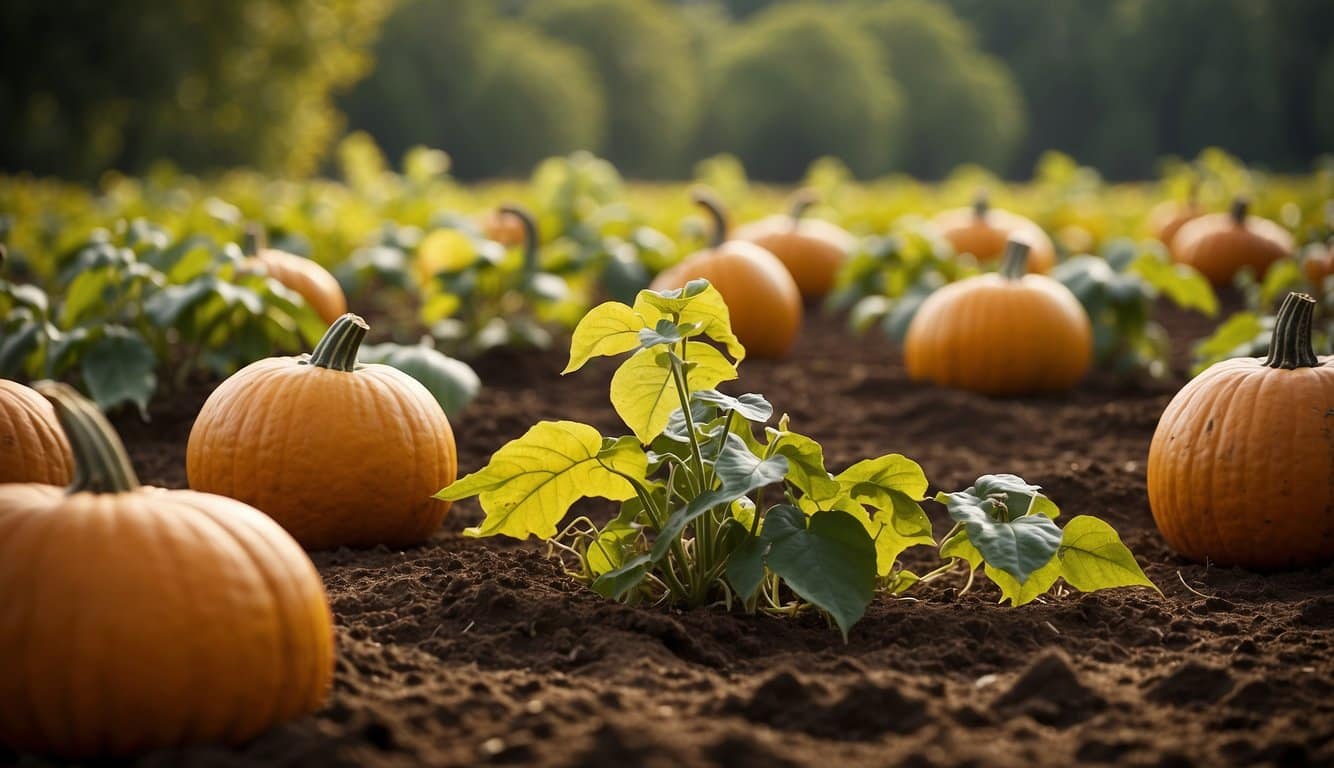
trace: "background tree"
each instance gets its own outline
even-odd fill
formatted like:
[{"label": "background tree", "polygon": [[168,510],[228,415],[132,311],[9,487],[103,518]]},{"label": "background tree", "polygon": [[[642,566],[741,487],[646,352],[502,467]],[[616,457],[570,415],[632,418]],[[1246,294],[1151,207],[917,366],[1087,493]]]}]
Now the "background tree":
[{"label": "background tree", "polygon": [[889,77],[875,44],[844,16],[818,7],[801,3],[777,6],[756,15],[719,45],[707,79],[708,95],[701,145],[703,155],[725,150],[737,155],[756,179],[797,180],[815,157],[839,155],[853,172],[866,177],[888,170],[903,133],[903,96],[899,85]]}]

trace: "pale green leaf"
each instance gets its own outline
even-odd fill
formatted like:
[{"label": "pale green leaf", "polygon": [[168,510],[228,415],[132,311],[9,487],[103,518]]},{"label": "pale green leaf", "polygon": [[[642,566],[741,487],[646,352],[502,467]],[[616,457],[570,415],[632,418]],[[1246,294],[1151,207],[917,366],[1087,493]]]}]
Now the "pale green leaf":
[{"label": "pale green leaf", "polygon": [[1021,584],[1012,576],[1006,572],[990,565],[985,565],[984,572],[1000,589],[1002,594],[1001,602],[1009,601],[1012,606],[1021,606],[1048,592],[1062,574],[1061,562],[1054,557],[1050,562],[1030,574],[1027,580]]},{"label": "pale green leaf", "polygon": [[[624,362],[613,375],[610,388],[610,398],[617,413],[642,443],[647,444],[663,432],[672,413],[682,406],[666,353],[656,349],[641,349]],[[736,367],[717,350],[704,342],[688,342],[686,346],[687,360],[694,365],[686,373],[687,389],[692,391],[715,388],[720,382],[736,378]]]},{"label": "pale green leaf", "polygon": [[1073,518],[1064,530],[1058,554],[1060,565],[1060,574],[1072,587],[1085,592],[1118,587],[1145,586],[1157,590],[1156,586],[1149,580],[1115,530],[1107,523],[1095,517],[1084,515]]},{"label": "pale green leaf", "polygon": [[842,486],[830,476],[824,465],[823,449],[815,440],[798,433],[769,429],[771,454],[787,457],[789,467],[788,480],[804,494],[818,501],[833,499],[840,494]]},{"label": "pale green leaf", "polygon": [[613,356],[633,350],[640,346],[639,331],[646,327],[645,319],[629,307],[618,302],[606,302],[592,309],[580,321],[573,332],[569,363],[562,373],[567,374],[579,369],[593,356]]},{"label": "pale green leaf", "polygon": [[[646,290],[640,292],[636,299],[633,309],[642,316],[646,324],[652,325],[662,318],[673,319],[681,325],[691,324],[697,327],[689,335],[704,335],[725,346],[729,354],[739,363],[745,356],[744,348],[731,329],[730,316],[727,306],[720,293],[705,281],[693,281],[680,291],[658,292]],[[703,283],[702,290],[697,289],[697,283]]]}]

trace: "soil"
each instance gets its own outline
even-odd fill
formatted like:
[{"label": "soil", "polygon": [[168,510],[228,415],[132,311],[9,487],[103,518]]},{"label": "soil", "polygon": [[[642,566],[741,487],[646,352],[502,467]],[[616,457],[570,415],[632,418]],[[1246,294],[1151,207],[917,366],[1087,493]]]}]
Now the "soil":
[{"label": "soil", "polygon": [[[1068,396],[996,401],[908,382],[894,346],[876,336],[852,337],[835,320],[812,318],[795,353],[784,362],[747,361],[733,391],[760,391],[824,446],[831,469],[892,450],[918,459],[936,488],[957,491],[982,473],[1008,471],[1042,484],[1066,515],[1097,514],[1115,525],[1163,594],[1141,589],[1051,596],[1019,610],[996,605],[995,589],[934,583],[907,599],[878,598],[846,643],[815,613],[784,619],[708,610],[689,612],[612,604],[572,582],[536,542],[464,539],[458,532],[482,516],[474,501],[459,504],[431,543],[410,549],[315,553],[336,617],[339,654],[334,692],[319,713],[276,728],[243,749],[197,748],[147,755],[142,766],[703,765],[778,768],[819,765],[1006,766],[1130,765],[1135,766],[1334,765],[1334,567],[1270,576],[1185,562],[1166,547],[1154,527],[1145,496],[1144,461],[1157,418],[1183,379],[1139,383],[1096,377]],[[563,350],[546,353],[499,353],[477,363],[487,388],[456,424],[462,472],[476,470],[495,448],[544,418],[581,419],[613,435],[622,431],[605,400],[611,364],[562,379]],[[204,386],[163,404],[146,425],[126,416],[118,421],[144,481],[175,488],[185,485],[183,457],[190,421],[208,391]],[[1208,330],[1204,321],[1169,314],[1166,321],[1177,340],[1197,338]],[[943,530],[944,511],[932,502],[927,509]]]}]

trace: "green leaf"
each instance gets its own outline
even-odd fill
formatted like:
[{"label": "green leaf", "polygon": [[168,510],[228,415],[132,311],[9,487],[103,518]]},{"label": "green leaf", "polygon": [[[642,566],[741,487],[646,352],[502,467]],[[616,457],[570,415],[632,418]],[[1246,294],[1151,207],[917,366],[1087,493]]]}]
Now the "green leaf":
[{"label": "green leaf", "polygon": [[387,343],[362,346],[358,354],[359,362],[366,364],[382,364],[390,366],[410,376],[425,387],[449,417],[456,417],[479,393],[482,384],[474,370],[464,362],[449,357],[430,347],[419,345],[410,346]]},{"label": "green leaf", "polygon": [[654,327],[641,329],[638,335],[641,348],[647,348],[655,346],[670,345],[678,343],[684,339],[683,330],[679,325],[668,319],[664,318],[658,320]]},{"label": "green leaf", "polygon": [[920,499],[924,497],[929,485],[924,473],[917,463],[899,454],[889,454],[877,458],[860,461],[833,477],[856,498],[862,499],[879,508],[890,508],[895,504],[891,492],[898,492],[912,499]]},{"label": "green leaf", "polygon": [[742,601],[749,601],[756,593],[763,582],[765,574],[764,556],[769,547],[768,542],[758,537],[749,537],[730,555],[725,572],[726,578]]},{"label": "green leaf", "polygon": [[1013,475],[985,475],[965,491],[948,494],[938,494],[937,500],[946,505],[953,520],[963,524],[969,540],[983,556],[987,564],[1007,572],[1019,583],[1026,581],[1030,574],[1052,561],[1060,544],[1061,531],[1047,514],[1027,514],[1039,488]]},{"label": "green leaf", "polygon": [[1002,594],[1001,603],[1009,601],[1012,606],[1022,606],[1048,592],[1062,574],[1061,562],[1054,557],[1050,562],[1032,573],[1022,584],[1005,571],[986,565],[984,572],[1000,589]]},{"label": "green leaf", "polygon": [[211,276],[202,278],[183,285],[172,285],[153,294],[144,304],[144,311],[156,326],[163,329],[173,327],[183,313],[194,308],[206,300],[218,294],[216,289],[219,282],[217,278]]},{"label": "green leaf", "polygon": [[1179,307],[1197,310],[1209,317],[1214,317],[1218,310],[1217,298],[1209,282],[1197,271],[1188,265],[1171,263],[1151,252],[1147,252],[1140,255],[1130,266],[1128,271],[1141,277],[1145,282],[1165,295]]},{"label": "green leaf", "polygon": [[705,389],[692,392],[692,400],[716,406],[724,410],[732,411],[750,421],[763,423],[772,417],[773,410],[772,406],[763,395],[748,393],[735,397],[724,394],[713,389]]},{"label": "green leaf", "polygon": [[[647,444],[663,432],[673,411],[678,410],[681,404],[671,370],[669,354],[653,349],[641,349],[624,362],[613,375],[610,392],[613,407],[642,443]],[[717,350],[703,342],[687,342],[686,353],[690,366],[686,376],[687,389],[691,391],[714,388],[720,382],[736,378],[736,367]]]},{"label": "green leaf", "polygon": [[82,377],[98,407],[105,411],[127,402],[135,404],[146,419],[148,403],[156,389],[156,360],[152,347],[134,330],[120,326],[108,326],[102,335],[84,349],[81,365]]},{"label": "green leaf", "polygon": [[620,441],[604,451],[602,438],[593,427],[569,421],[548,421],[537,424],[521,437],[511,441],[495,452],[485,467],[457,481],[437,494],[437,498],[454,501],[476,495],[486,515],[482,525],[464,530],[465,535],[477,537],[501,534],[521,539],[533,535],[548,540],[556,534],[556,525],[574,502],[583,497],[598,496],[621,502],[636,494],[633,485],[616,472],[643,479],[647,468],[647,457],[637,445]]},{"label": "green leaf", "polygon": [[0,376],[18,377],[24,374],[23,367],[28,358],[37,347],[43,326],[40,322],[26,321],[15,329],[7,329],[0,339]]},{"label": "green leaf", "polygon": [[621,599],[640,585],[644,580],[652,563],[651,558],[646,554],[641,554],[633,558],[614,570],[603,574],[594,580],[592,588],[601,595],[615,599]]},{"label": "green leaf", "polygon": [[1262,355],[1267,348],[1272,327],[1272,318],[1262,318],[1254,312],[1244,311],[1233,315],[1220,325],[1210,337],[1194,345],[1193,354],[1197,362],[1191,371],[1194,376],[1216,362],[1235,357]]},{"label": "green leaf", "polygon": [[809,518],[799,509],[786,505],[779,505],[770,510],[765,519],[764,539],[770,543],[765,562],[800,597],[829,613],[839,627],[846,641],[849,630],[864,614],[872,599],[876,575],[876,555],[874,543],[861,523],[848,513],[835,510],[819,512]]},{"label": "green leaf", "polygon": [[863,510],[861,514],[854,514],[864,525],[875,542],[877,554],[877,571],[880,576],[888,575],[902,552],[913,546],[934,546],[935,542],[930,521],[918,503],[897,491],[890,493],[898,498],[892,507],[879,511],[873,518]]},{"label": "green leaf", "polygon": [[640,346],[639,332],[647,326],[643,317],[631,308],[618,302],[606,302],[592,309],[580,320],[572,335],[570,359],[562,374],[567,374],[580,369],[593,356],[613,356],[633,350]]},{"label": "green leaf", "polygon": [[105,304],[112,286],[111,280],[112,274],[111,270],[104,268],[80,272],[74,278],[66,290],[60,313],[60,321],[63,327],[71,327],[77,324],[93,309]]},{"label": "green leaf", "polygon": [[784,456],[788,461],[788,481],[814,501],[829,501],[840,494],[842,486],[830,476],[824,465],[823,449],[816,441],[799,433],[770,429],[766,431],[770,437],[770,450],[772,454]]},{"label": "green leaf", "polygon": [[[599,576],[613,571],[625,564],[633,549],[639,533],[640,527],[633,522],[633,517],[625,515],[626,511],[623,507],[623,513],[606,524],[589,545],[586,554],[588,567],[594,576]],[[632,509],[642,509],[642,505],[637,498],[631,498],[624,503]]]},{"label": "green leaf", "polygon": [[1117,587],[1144,586],[1159,590],[1147,577],[1113,528],[1107,523],[1095,517],[1082,515],[1071,520],[1064,530],[1058,554],[1061,576],[1073,587],[1084,592]]},{"label": "green leaf", "polygon": [[745,356],[744,348],[731,329],[730,316],[727,306],[720,293],[705,281],[697,279],[679,291],[656,292],[648,290],[641,291],[636,298],[633,309],[643,317],[646,325],[656,323],[660,318],[676,316],[676,321],[682,325],[690,324],[697,327],[689,335],[704,335],[724,345],[731,356],[739,363]]},{"label": "green leaf", "polygon": [[966,561],[970,566],[970,570],[975,570],[985,562],[981,553],[971,542],[965,529],[961,528],[941,544],[940,551],[941,557],[957,558]]}]

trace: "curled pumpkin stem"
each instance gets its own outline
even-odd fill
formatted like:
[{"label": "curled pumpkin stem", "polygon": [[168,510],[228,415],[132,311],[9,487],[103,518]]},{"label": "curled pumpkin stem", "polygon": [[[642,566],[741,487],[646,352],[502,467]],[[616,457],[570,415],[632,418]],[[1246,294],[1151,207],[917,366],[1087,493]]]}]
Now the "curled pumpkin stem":
[{"label": "curled pumpkin stem", "polygon": [[1239,225],[1244,225],[1248,214],[1251,201],[1249,197],[1245,195],[1237,195],[1232,202],[1230,210],[1230,214],[1233,220]]},{"label": "curled pumpkin stem", "polygon": [[819,202],[819,196],[813,189],[805,188],[796,192],[791,199],[790,216],[794,227],[809,210]]},{"label": "curled pumpkin stem", "polygon": [[85,492],[104,494],[124,493],[136,490],[140,484],[121,440],[105,417],[95,405],[67,384],[47,380],[34,383],[33,388],[51,403],[70,445],[74,460],[75,468],[73,481],[66,491],[70,494]]},{"label": "curled pumpkin stem", "polygon": [[524,273],[530,276],[536,273],[538,269],[538,250],[539,246],[538,231],[535,217],[528,209],[520,205],[511,203],[502,206],[498,209],[501,214],[515,217],[520,223],[524,233]]},{"label": "curled pumpkin stem", "polygon": [[703,208],[709,216],[713,225],[710,240],[710,248],[716,248],[724,242],[727,234],[727,217],[724,205],[714,193],[704,188],[697,188],[691,192],[691,200]]},{"label": "curled pumpkin stem", "polygon": [[984,189],[977,191],[973,199],[972,206],[975,217],[979,219],[984,219],[989,211],[990,205],[988,192]]},{"label": "curled pumpkin stem", "polygon": [[334,321],[315,348],[306,363],[313,366],[348,372],[355,371],[359,349],[369,329],[365,320],[355,314],[347,313]]},{"label": "curled pumpkin stem", "polygon": [[1002,276],[1008,279],[1021,279],[1027,272],[1030,245],[1020,240],[1011,238],[1007,241],[1001,264],[1000,272]]},{"label": "curled pumpkin stem", "polygon": [[1263,364],[1270,368],[1291,370],[1299,368],[1319,366],[1319,361],[1314,352],[1311,339],[1313,320],[1316,303],[1314,298],[1306,294],[1292,292],[1287,295],[1278,312],[1268,354]]}]

